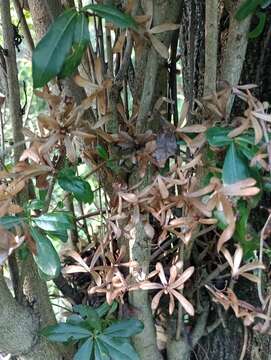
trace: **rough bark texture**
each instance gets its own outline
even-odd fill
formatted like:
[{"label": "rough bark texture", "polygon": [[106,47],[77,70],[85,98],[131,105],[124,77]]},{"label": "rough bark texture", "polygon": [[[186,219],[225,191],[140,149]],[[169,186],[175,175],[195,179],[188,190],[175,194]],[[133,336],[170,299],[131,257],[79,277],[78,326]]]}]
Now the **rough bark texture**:
[{"label": "rough bark texture", "polygon": [[182,16],[180,43],[181,58],[183,69],[182,75],[183,77],[183,89],[185,98],[189,103],[190,110],[193,108],[194,100],[202,97],[204,84],[204,53],[205,21],[205,0],[184,0],[183,17]]},{"label": "rough bark texture", "polygon": [[[253,83],[259,84],[259,88],[254,93],[263,101],[270,101],[271,97],[270,75],[270,62],[271,54],[270,50],[271,28],[271,8],[267,9],[267,20],[264,32],[259,38],[247,41],[247,34],[252,20],[251,28],[255,28],[258,20],[249,18],[239,24],[234,18],[234,12],[242,2],[227,1],[227,17],[229,24],[226,30],[228,40],[223,44],[223,36],[218,36],[221,56],[218,60],[221,80],[227,80],[231,85]],[[192,106],[193,100],[202,96],[202,59],[204,55],[204,49],[202,45],[202,35],[204,31],[203,10],[203,0],[187,1],[184,10],[183,25],[181,35],[181,49],[182,53],[184,93]],[[206,360],[239,360],[244,344],[244,328],[241,322],[229,313],[225,318],[226,327],[220,326],[210,334],[202,338],[199,344],[188,356],[185,352],[184,358]],[[244,360],[270,360],[270,337],[258,334],[249,330],[245,356]],[[253,303],[257,297],[257,293],[246,284],[241,290],[242,294],[241,298]],[[233,114],[240,114],[240,102],[236,101],[233,110]],[[208,325],[216,320],[212,318],[213,311],[208,319]],[[199,14],[196,20],[191,14]],[[176,348],[177,344],[173,342],[172,346]],[[179,355],[182,350],[179,343]],[[187,31],[192,26],[193,31]],[[170,347],[167,352],[170,354]]]},{"label": "rough bark texture", "polygon": [[0,305],[1,309],[0,316],[0,346],[1,352],[10,353],[17,356],[21,360],[63,360],[63,358],[56,347],[38,336],[39,326],[39,321],[38,317],[34,315],[30,307],[20,305],[13,297],[8,288],[2,274],[0,272]]},{"label": "rough bark texture", "polygon": [[[36,266],[29,255],[26,263],[22,265],[23,273],[23,277],[19,285],[20,289],[15,289],[21,296],[15,300],[9,291],[1,273],[0,290],[1,316],[0,323],[0,334],[1,340],[0,347],[1,351],[7,352],[13,355],[18,355],[18,358],[25,360],[31,359],[42,360],[57,360],[63,358],[57,347],[48,343],[45,339],[38,337],[39,328],[55,321],[54,315],[50,303],[46,283],[41,280],[38,274]],[[22,129],[22,114],[20,102],[20,93],[16,60],[16,55],[13,36],[14,36],[10,13],[10,0],[1,0],[0,5],[4,44],[6,53],[7,78],[9,98],[9,110],[12,126],[14,144],[20,145],[15,147],[14,156],[15,162],[19,161],[20,156],[24,148]],[[25,193],[20,197],[19,201],[23,201],[23,197],[28,195]],[[16,258],[14,255],[13,259],[16,263]]]},{"label": "rough bark texture", "polygon": [[[147,128],[152,128],[147,116],[152,113],[153,107],[157,99],[161,96],[165,96],[166,92],[166,88],[162,79],[162,75],[166,68],[166,63],[154,49],[150,47],[146,55],[146,64],[143,77],[137,80],[139,85],[143,79],[141,98],[139,112],[137,122],[137,132],[144,132]],[[156,343],[155,329],[147,292],[137,291],[131,292],[130,303],[138,309],[138,318],[144,322],[144,331],[135,337],[134,343],[141,360],[159,360],[163,358],[159,352]],[[150,255],[150,241],[144,230],[143,218],[135,227],[133,235],[130,244],[130,255],[131,259],[138,261],[144,272],[148,273],[149,269]],[[180,11],[180,3],[178,0],[174,1],[165,1],[157,0],[153,5],[153,26],[168,22],[175,23]],[[168,48],[170,44],[172,34],[169,33],[160,37],[160,39]],[[135,183],[139,178],[136,170],[131,177],[131,183]],[[144,182],[143,186],[148,185],[148,175]],[[160,123],[156,121],[156,127]],[[145,63],[144,59],[141,65]]]},{"label": "rough bark texture", "polygon": [[14,153],[14,159],[17,163],[24,148],[24,144],[23,142],[24,138],[21,130],[22,128],[22,111],[20,103],[20,91],[18,79],[18,73],[16,61],[16,55],[13,36],[14,36],[10,12],[10,1],[1,0],[0,5],[2,26],[4,43],[5,55],[5,60],[7,75],[8,95],[9,108],[13,134],[13,140],[15,144],[21,144],[15,148]]}]

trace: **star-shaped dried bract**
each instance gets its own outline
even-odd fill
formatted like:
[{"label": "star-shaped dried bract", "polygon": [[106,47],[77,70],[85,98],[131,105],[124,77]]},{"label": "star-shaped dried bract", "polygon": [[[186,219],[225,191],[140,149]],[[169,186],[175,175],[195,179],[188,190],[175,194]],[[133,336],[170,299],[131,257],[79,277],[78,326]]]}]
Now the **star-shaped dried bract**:
[{"label": "star-shaped dried bract", "polygon": [[141,284],[139,288],[146,290],[150,290],[155,289],[159,290],[152,300],[151,307],[154,312],[157,309],[161,298],[163,294],[169,295],[169,312],[170,316],[173,312],[175,307],[175,297],[190,316],[194,316],[194,309],[191,303],[181,294],[179,290],[183,288],[185,282],[190,278],[194,271],[194,267],[190,267],[186,269],[183,273],[179,275],[179,267],[176,265],[172,265],[170,269],[170,275],[168,281],[166,278],[162,264],[158,262],[156,265],[156,270],[160,279],[161,283],[156,283],[147,281]]}]

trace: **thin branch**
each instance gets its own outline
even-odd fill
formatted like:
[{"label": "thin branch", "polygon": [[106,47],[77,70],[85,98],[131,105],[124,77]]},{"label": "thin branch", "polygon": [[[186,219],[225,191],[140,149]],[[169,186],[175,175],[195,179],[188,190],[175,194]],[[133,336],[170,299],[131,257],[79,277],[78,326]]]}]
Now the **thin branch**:
[{"label": "thin branch", "polygon": [[216,91],[216,85],[217,63],[218,37],[218,20],[219,0],[209,0],[205,2],[206,11],[205,30],[205,62],[204,85],[204,96],[210,95],[212,93]]},{"label": "thin branch", "polygon": [[56,181],[56,177],[54,176],[51,180],[50,184],[49,182],[49,187],[47,191],[46,197],[44,202],[44,206],[42,210],[43,215],[44,214],[48,212],[51,201],[54,188]]},{"label": "thin branch", "polygon": [[23,33],[29,48],[31,52],[31,54],[34,48],[34,42],[28,25],[22,8],[19,0],[13,0],[13,3],[19,20],[23,30]]},{"label": "thin branch", "polygon": [[[270,213],[264,226],[261,231],[260,238],[259,258],[259,262],[263,263],[263,256],[264,242],[265,234],[266,230],[270,223],[271,217],[271,213]],[[260,280],[258,283],[258,296],[262,305],[266,304],[265,303],[265,300],[263,295],[262,282],[262,269],[259,269],[258,272],[258,276]]]},{"label": "thin branch", "polygon": [[244,360],[246,353],[248,342],[248,330],[246,326],[245,325],[243,326],[244,330],[244,340],[241,354],[239,360]]},{"label": "thin branch", "polygon": [[76,221],[78,221],[92,217],[99,215],[102,213],[103,214],[107,212],[107,210],[105,209],[101,209],[103,210],[99,210],[88,213],[83,215],[76,218]]}]

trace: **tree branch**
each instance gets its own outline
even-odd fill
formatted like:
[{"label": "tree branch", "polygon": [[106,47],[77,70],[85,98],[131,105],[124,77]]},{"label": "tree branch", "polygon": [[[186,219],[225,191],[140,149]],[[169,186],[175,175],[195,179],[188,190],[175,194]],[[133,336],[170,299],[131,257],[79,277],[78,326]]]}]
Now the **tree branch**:
[{"label": "tree branch", "polygon": [[210,95],[212,93],[216,91],[216,85],[217,63],[218,37],[218,18],[219,0],[209,0],[205,2],[206,13],[205,28],[205,62],[204,85],[204,96]]}]

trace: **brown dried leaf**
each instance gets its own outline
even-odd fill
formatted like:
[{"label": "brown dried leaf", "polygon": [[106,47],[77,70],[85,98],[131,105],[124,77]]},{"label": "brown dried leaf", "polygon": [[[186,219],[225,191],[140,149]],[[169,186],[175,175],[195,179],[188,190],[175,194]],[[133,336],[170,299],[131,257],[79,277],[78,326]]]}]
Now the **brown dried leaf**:
[{"label": "brown dried leaf", "polygon": [[206,131],[207,129],[207,127],[203,125],[190,125],[192,126],[187,126],[179,128],[176,129],[177,132],[182,133],[201,133]]},{"label": "brown dried leaf", "polygon": [[154,48],[159,54],[162,58],[167,59],[168,59],[169,56],[168,49],[160,40],[153,35],[151,34],[149,34],[149,37]]},{"label": "brown dried leaf", "polygon": [[263,131],[261,126],[258,121],[258,120],[253,117],[251,117],[252,126],[253,126],[255,134],[255,145],[257,145],[261,140],[263,136]]},{"label": "brown dried leaf", "polygon": [[176,30],[180,28],[180,25],[171,23],[166,23],[159,25],[155,26],[148,31],[152,34],[153,34],[164,33],[162,32],[172,31]]},{"label": "brown dried leaf", "polygon": [[54,118],[49,116],[45,114],[39,114],[38,117],[38,123],[41,130],[41,133],[43,129],[50,130],[55,130],[59,128],[59,124],[58,123]]},{"label": "brown dried leaf", "polygon": [[12,251],[20,246],[24,240],[24,237],[15,236],[15,235],[8,231],[4,229],[0,228],[0,265],[1,267],[7,258],[12,252]]},{"label": "brown dried leaf", "polygon": [[67,157],[72,164],[74,164],[76,162],[77,158],[75,148],[73,143],[69,135],[66,135],[64,138],[64,144],[66,149],[66,153]]},{"label": "brown dried leaf", "polygon": [[159,189],[162,199],[167,199],[169,196],[169,192],[165,184],[160,175],[158,175],[157,180]]}]

